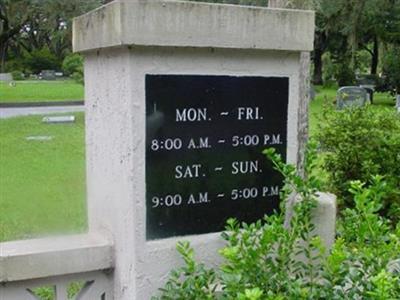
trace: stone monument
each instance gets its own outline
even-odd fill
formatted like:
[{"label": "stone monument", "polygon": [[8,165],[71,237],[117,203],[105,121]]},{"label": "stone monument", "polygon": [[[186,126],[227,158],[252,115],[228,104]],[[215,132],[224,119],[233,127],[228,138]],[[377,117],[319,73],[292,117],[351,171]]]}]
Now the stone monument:
[{"label": "stone monument", "polygon": [[314,13],[310,11],[265,8],[177,1],[162,1],[120,0],[111,3],[74,20],[73,50],[85,56],[85,76],[87,191],[90,231],[107,233],[114,242],[115,254],[114,287],[115,299],[149,299],[166,280],[171,269],[182,263],[174,247],[179,240],[189,240],[195,248],[199,259],[211,265],[219,263],[217,251],[222,245],[220,232],[229,216],[250,223],[277,208],[282,179],[261,154],[262,149],[273,146],[288,162],[297,164],[300,156],[299,129],[299,108],[306,100],[304,69],[301,56],[313,49]]}]

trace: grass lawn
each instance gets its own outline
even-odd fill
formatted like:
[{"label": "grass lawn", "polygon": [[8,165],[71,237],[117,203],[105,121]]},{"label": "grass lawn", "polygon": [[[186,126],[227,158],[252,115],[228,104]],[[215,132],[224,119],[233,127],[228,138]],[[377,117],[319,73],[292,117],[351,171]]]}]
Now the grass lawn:
[{"label": "grass lawn", "polygon": [[[83,231],[86,227],[85,180],[84,133],[83,113],[75,113],[78,121],[74,124],[41,124],[41,116],[20,117],[0,120],[0,241],[28,238],[40,234],[52,233],[60,231]],[[25,140],[29,136],[53,136],[52,140],[47,141]]]},{"label": "grass lawn", "polygon": [[16,86],[11,86],[3,82],[0,83],[0,103],[9,102],[27,102],[50,101],[75,100],[84,100],[84,86],[75,82],[70,80],[60,80],[58,81],[15,81]]},{"label": "grass lawn", "polygon": [[[86,227],[85,182],[84,133],[83,113],[74,113],[77,117],[77,123],[52,125],[40,123],[42,116],[34,116],[5,119],[0,119],[0,241],[32,237],[40,233],[64,231],[83,231]],[[336,88],[328,88],[317,87],[317,95],[310,105],[310,125],[311,135],[317,128],[317,116],[321,114],[324,101],[332,102],[336,94]],[[386,94],[376,94],[376,104],[372,105],[376,109],[389,105],[393,105],[393,98]],[[26,136],[54,136],[51,141],[27,141]]]}]

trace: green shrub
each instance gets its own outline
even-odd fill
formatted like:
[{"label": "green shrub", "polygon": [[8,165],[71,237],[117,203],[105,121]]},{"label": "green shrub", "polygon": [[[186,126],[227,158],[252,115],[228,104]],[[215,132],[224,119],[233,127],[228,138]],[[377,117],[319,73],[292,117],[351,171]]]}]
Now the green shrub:
[{"label": "green shrub", "polygon": [[17,59],[13,58],[9,57],[11,58],[8,58],[5,64],[5,71],[10,73],[16,70],[22,71],[24,70],[24,66],[22,61],[21,59]]},{"label": "green shrub", "polygon": [[54,54],[52,54],[48,48],[43,48],[39,50],[35,50],[30,53],[26,54],[25,58],[24,59],[24,63],[25,67],[32,71],[35,75],[39,73],[43,70],[59,70],[61,64]]},{"label": "green shrub", "polygon": [[381,207],[381,199],[387,191],[386,183],[381,176],[373,176],[371,184],[367,187],[359,181],[352,181],[350,191],[354,198],[355,208],[345,208],[342,218],[339,222],[338,237],[329,256],[324,260],[322,276],[326,283],[323,287],[332,291],[326,299],[399,299],[400,293],[400,223],[393,229],[389,221],[378,214]]},{"label": "green shrub", "polygon": [[24,79],[24,75],[22,71],[16,70],[12,71],[11,73],[13,80],[22,80]]},{"label": "green shrub", "polygon": [[[315,275],[319,268],[316,262],[321,256],[323,252],[320,240],[312,234],[311,211],[315,206],[315,195],[318,182],[312,175],[307,181],[301,180],[293,166],[284,164],[280,156],[274,153],[274,149],[268,149],[265,154],[272,158],[276,169],[280,171],[285,177],[285,185],[281,195],[286,199],[294,190],[301,195],[303,200],[294,205],[294,214],[289,227],[285,227],[284,222],[285,202],[281,206],[281,212],[264,218],[264,219],[252,224],[240,224],[234,219],[228,220],[226,230],[221,237],[228,243],[226,247],[220,250],[220,254],[224,257],[225,261],[218,272],[194,261],[194,253],[188,242],[179,242],[176,248],[185,261],[185,266],[176,270],[172,271],[170,279],[162,290],[162,297],[153,299],[194,299],[287,299],[283,296],[289,296],[295,298],[299,296],[314,296],[315,285],[318,285]],[[307,264],[301,262],[300,255],[306,258]],[[218,293],[216,287],[223,288]]]},{"label": "green shrub", "polygon": [[81,66],[78,70],[71,75],[71,78],[75,80],[74,81],[80,84],[84,84],[84,77],[83,70],[83,66]]},{"label": "green shrub", "polygon": [[80,55],[75,53],[71,53],[64,58],[62,65],[62,69],[65,75],[71,75],[75,73],[76,72],[78,72],[83,69],[83,57]]},{"label": "green shrub", "polygon": [[62,67],[63,70],[66,75],[70,75],[72,79],[78,83],[83,84],[84,84],[83,63],[83,58],[81,55],[77,54],[70,54],[65,57],[65,58],[63,62]]},{"label": "green shrub", "polygon": [[[311,212],[315,205],[315,192],[319,185],[317,178],[311,176],[305,181],[296,175],[294,167],[284,164],[279,156],[269,149],[266,153],[272,160],[275,166],[285,177],[285,187],[282,197],[287,200],[287,194],[295,191],[301,195],[303,200],[297,203],[294,208],[294,213],[289,226],[284,226],[284,213],[285,201],[282,202],[282,212],[275,214],[253,224],[240,224],[234,220],[229,220],[225,231],[222,235],[227,244],[220,252],[225,262],[216,270],[195,261],[193,250],[187,242],[178,242],[177,249],[185,263],[183,267],[173,270],[170,278],[164,287],[160,289],[161,295],[153,298],[162,300],[183,299],[187,300],[210,299],[275,300],[294,299],[398,299],[400,295],[400,225],[393,231],[386,220],[377,214],[379,207],[379,195],[383,196],[386,191],[384,179],[375,176],[371,185],[367,188],[359,182],[352,182],[350,191],[354,194],[355,208],[347,208],[338,231],[339,236],[330,253],[326,253],[319,238],[312,234],[313,226],[310,221]],[[315,155],[309,152],[307,170],[310,171]]]},{"label": "green shrub", "polygon": [[399,217],[400,197],[400,115],[393,110],[389,108],[378,111],[371,106],[357,108],[350,108],[340,111],[336,111],[331,108],[325,108],[319,121],[316,137],[323,152],[323,169],[327,171],[329,178],[328,189],[344,200],[339,204],[352,207],[354,202],[349,191],[351,181],[358,180],[365,182],[369,182],[372,176],[379,174],[385,177],[388,187],[391,192],[383,201],[382,213],[386,213],[395,218]]}]

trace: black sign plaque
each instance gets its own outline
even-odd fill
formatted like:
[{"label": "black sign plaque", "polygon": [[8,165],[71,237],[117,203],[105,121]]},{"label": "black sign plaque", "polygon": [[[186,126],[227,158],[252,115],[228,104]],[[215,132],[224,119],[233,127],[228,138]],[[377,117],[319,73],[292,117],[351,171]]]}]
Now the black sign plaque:
[{"label": "black sign plaque", "polygon": [[285,159],[286,155],[289,78],[285,77],[249,77],[189,75],[146,75],[145,81],[146,97],[146,236],[148,240],[185,235],[223,231],[227,218],[234,217],[241,221],[252,222],[257,220],[279,208],[279,191],[282,185],[282,178],[262,154],[263,148],[274,147]]}]

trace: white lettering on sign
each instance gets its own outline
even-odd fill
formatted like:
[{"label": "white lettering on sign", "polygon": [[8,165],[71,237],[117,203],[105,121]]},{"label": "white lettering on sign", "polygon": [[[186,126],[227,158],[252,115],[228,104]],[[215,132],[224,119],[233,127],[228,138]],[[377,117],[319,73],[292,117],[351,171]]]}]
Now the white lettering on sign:
[{"label": "white lettering on sign", "polygon": [[238,107],[238,120],[260,120],[264,118],[259,114],[259,107]]},{"label": "white lettering on sign", "polygon": [[191,164],[193,165],[185,166],[179,165],[175,167],[175,177],[176,179],[189,178],[196,178],[200,176],[199,171],[202,166],[201,164]]},{"label": "white lettering on sign", "polygon": [[254,161],[236,161],[232,163],[232,171],[231,173],[235,175],[238,174],[244,174],[261,172],[261,169],[259,169],[258,161],[256,160]]},{"label": "white lettering on sign", "polygon": [[206,203],[210,202],[208,198],[208,192],[201,193],[201,192],[197,194],[199,195],[190,194],[189,198],[187,203],[190,204],[195,204]]},{"label": "white lettering on sign", "polygon": [[197,141],[193,138],[191,138],[188,145],[188,149],[196,149],[211,148],[211,145],[209,145],[209,138],[207,137],[199,137],[199,139]]},{"label": "white lettering on sign", "polygon": [[182,197],[180,194],[176,194],[174,195],[167,195],[164,197],[158,197],[156,196],[152,198],[152,206],[153,208],[165,206],[169,207],[174,206],[178,206],[182,204]]},{"label": "white lettering on sign", "polygon": [[263,187],[262,196],[265,197],[275,196],[279,195],[279,186],[273,186],[269,187],[265,186]]},{"label": "white lettering on sign", "polygon": [[193,122],[206,121],[207,119],[207,108],[185,108],[183,109],[176,109],[176,122]]},{"label": "white lettering on sign", "polygon": [[245,199],[255,199],[260,196],[265,197],[271,197],[279,195],[279,186],[264,186],[260,188],[256,187],[251,187],[239,189],[232,189],[231,194],[231,198],[232,200]]},{"label": "white lettering on sign", "polygon": [[173,150],[177,150],[181,149],[182,145],[182,140],[178,138],[172,139],[171,138],[167,138],[168,139],[166,139],[162,141],[155,140],[157,139],[152,140],[151,144],[151,148],[153,151],[164,150],[169,150],[167,151]]},{"label": "white lettering on sign", "polygon": [[270,135],[266,134],[264,136],[264,145],[273,145],[282,144],[281,138],[280,134],[274,134]]},{"label": "white lettering on sign", "polygon": [[262,145],[278,145],[283,143],[281,139],[281,134],[277,133],[279,134],[273,134],[255,135],[251,135],[251,134],[240,136],[236,136],[236,135],[232,137],[232,146],[235,147],[244,146],[248,147],[252,147]]},{"label": "white lettering on sign", "polygon": [[184,235],[194,235],[222,231],[226,219],[233,216],[242,222],[253,222],[278,208],[282,179],[262,154],[263,149],[272,147],[286,159],[287,147],[287,132],[289,89],[289,78],[273,77],[229,75],[146,74],[145,97],[146,135],[140,146],[140,151],[145,150],[146,164],[144,170],[146,189],[146,240],[161,239]]}]

